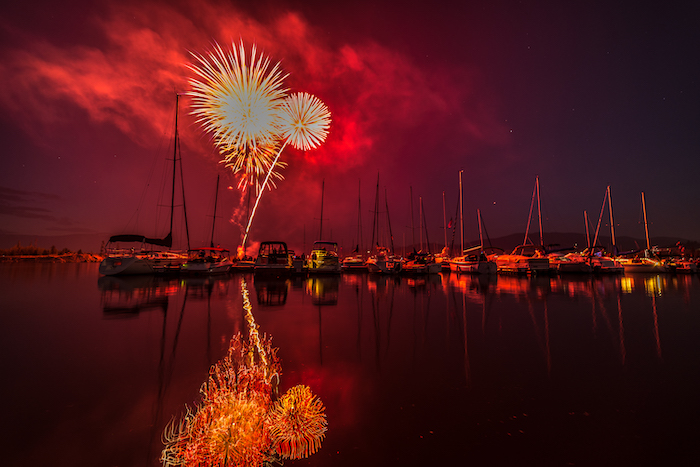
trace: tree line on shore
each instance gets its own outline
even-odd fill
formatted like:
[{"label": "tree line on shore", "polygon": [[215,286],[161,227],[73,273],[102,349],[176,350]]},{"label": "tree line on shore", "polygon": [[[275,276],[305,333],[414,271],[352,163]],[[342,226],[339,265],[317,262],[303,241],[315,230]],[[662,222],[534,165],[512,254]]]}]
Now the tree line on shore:
[{"label": "tree line on shore", "polygon": [[26,260],[40,260],[44,259],[70,261],[84,261],[88,262],[97,261],[101,261],[101,256],[90,253],[83,253],[81,248],[76,253],[66,248],[60,250],[53,246],[47,249],[39,247],[31,244],[27,246],[23,246],[18,242],[16,245],[8,249],[0,249],[0,258],[5,261]]}]

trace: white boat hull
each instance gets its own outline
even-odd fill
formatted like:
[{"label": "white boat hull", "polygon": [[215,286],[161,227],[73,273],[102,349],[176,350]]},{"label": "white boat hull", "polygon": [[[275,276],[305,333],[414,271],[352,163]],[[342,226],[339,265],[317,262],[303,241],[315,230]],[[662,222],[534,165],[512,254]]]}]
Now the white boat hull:
[{"label": "white boat hull", "polygon": [[151,261],[147,258],[136,256],[121,256],[117,257],[105,257],[99,266],[99,274],[108,276],[115,275],[128,275],[151,274],[155,272]]}]

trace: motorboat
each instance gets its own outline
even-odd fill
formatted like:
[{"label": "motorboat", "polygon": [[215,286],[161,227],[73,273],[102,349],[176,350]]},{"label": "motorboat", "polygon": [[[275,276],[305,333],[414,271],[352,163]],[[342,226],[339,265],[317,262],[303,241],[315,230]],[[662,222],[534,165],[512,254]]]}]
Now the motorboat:
[{"label": "motorboat", "polygon": [[337,243],[326,241],[315,241],[310,254],[306,259],[306,271],[310,274],[336,274],[341,272],[341,265],[339,260]]},{"label": "motorboat", "polygon": [[285,242],[279,241],[265,241],[260,244],[258,255],[255,261],[254,270],[254,274],[263,274],[280,275],[291,274],[294,270],[292,256],[289,251]]},{"label": "motorboat", "polygon": [[341,262],[341,271],[346,272],[366,272],[368,269],[365,261],[362,255],[358,254],[357,255],[349,256],[345,257]]}]

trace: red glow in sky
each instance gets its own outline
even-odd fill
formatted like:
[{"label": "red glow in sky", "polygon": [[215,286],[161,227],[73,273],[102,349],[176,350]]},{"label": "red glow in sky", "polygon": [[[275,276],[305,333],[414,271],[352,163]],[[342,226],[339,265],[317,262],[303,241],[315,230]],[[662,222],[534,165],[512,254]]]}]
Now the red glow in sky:
[{"label": "red glow in sky", "polygon": [[[453,217],[458,196],[458,170],[465,169],[465,214],[480,209],[492,238],[524,231],[535,176],[540,176],[545,231],[583,233],[583,210],[596,217],[607,185],[612,187],[618,235],[644,236],[639,219],[641,190],[646,193],[651,235],[700,239],[700,218],[695,214],[700,118],[699,66],[694,57],[700,36],[691,20],[699,10],[692,1],[654,9],[590,4],[585,10],[551,1],[525,4],[466,2],[459,8],[415,2],[398,11],[390,2],[288,2],[271,0],[266,2],[111,2],[59,5],[11,6],[0,21],[0,103],[2,124],[3,168],[0,174],[0,236],[12,246],[19,235],[44,236],[85,233],[93,251],[106,236],[131,230],[158,236],[154,202],[144,199],[145,184],[159,185],[173,123],[175,93],[187,91],[189,52],[207,53],[214,42],[254,44],[289,74],[286,83],[292,92],[310,92],[329,106],[333,120],[329,137],[320,148],[306,152],[285,149],[284,159],[289,165],[277,190],[266,193],[251,232],[251,241],[283,240],[299,251],[318,238],[321,183],[325,180],[323,236],[351,249],[356,244],[358,187],[360,181],[365,244],[369,242],[377,174],[388,195],[396,243],[411,242],[410,189],[417,219],[418,196],[423,198],[431,241],[442,240],[442,196],[445,191],[447,218]],[[222,187],[237,183],[219,162],[212,144],[188,112],[186,99],[182,99],[180,128],[187,206],[193,246],[209,241],[216,175],[223,175]],[[240,227],[229,221],[236,211],[245,212],[245,198],[230,190],[222,190],[218,212],[226,213],[217,226],[217,243],[235,250]],[[476,222],[466,228],[469,237],[477,236]]]}]

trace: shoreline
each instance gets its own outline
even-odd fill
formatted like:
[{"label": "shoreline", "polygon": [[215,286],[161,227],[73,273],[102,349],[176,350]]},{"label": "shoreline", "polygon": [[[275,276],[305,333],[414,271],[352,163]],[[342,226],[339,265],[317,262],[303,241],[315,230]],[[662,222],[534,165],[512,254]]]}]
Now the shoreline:
[{"label": "shoreline", "polygon": [[19,262],[32,262],[55,263],[83,263],[102,262],[103,257],[99,255],[87,253],[69,253],[65,254],[35,255],[0,255],[0,262],[8,262],[12,263]]}]

